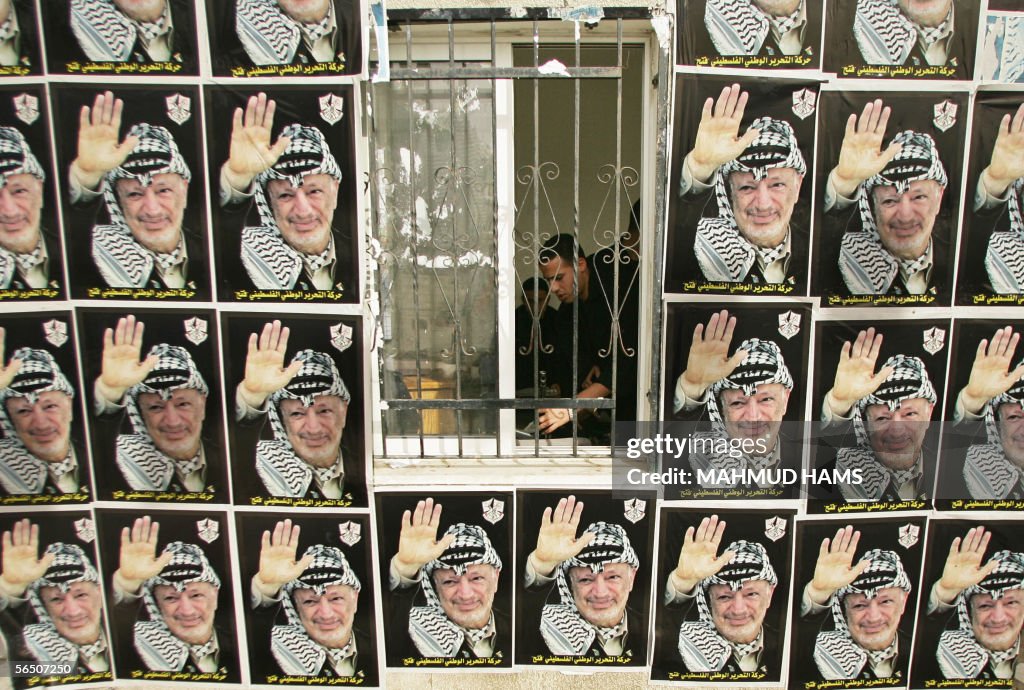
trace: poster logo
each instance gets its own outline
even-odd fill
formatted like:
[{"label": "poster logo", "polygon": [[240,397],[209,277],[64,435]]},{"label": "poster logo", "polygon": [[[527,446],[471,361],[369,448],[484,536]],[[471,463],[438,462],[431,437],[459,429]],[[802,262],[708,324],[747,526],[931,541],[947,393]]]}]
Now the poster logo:
[{"label": "poster logo", "polygon": [[923,332],[923,349],[930,354],[934,355],[943,349],[945,337],[945,330],[934,327]]},{"label": "poster logo", "polygon": [[778,316],[778,324],[779,322],[778,332],[787,339],[790,339],[799,333],[802,315],[792,311],[788,311]]},{"label": "poster logo", "polygon": [[165,98],[167,109],[167,114],[169,119],[179,125],[183,124],[191,118],[191,99],[181,94],[174,94]]},{"label": "poster logo", "polygon": [[642,499],[635,498],[624,501],[624,517],[632,523],[635,524],[644,518],[646,513],[646,505],[647,501]]},{"label": "poster logo", "polygon": [[16,117],[27,125],[32,125],[38,118],[40,114],[39,107],[39,102],[37,97],[29,94],[19,94],[13,98]]},{"label": "poster logo", "polygon": [[346,324],[341,323],[330,326],[330,341],[333,346],[341,352],[347,350],[352,344],[352,337],[353,331],[352,327]]},{"label": "poster logo", "polygon": [[933,110],[934,115],[933,122],[938,129],[944,132],[951,128],[956,122],[956,117],[958,109],[958,105],[947,99],[942,102],[934,105]]},{"label": "poster logo", "polygon": [[779,516],[774,516],[765,520],[765,536],[774,542],[785,536],[786,530],[786,521]]},{"label": "poster logo", "polygon": [[917,544],[920,530],[919,526],[911,524],[907,524],[900,527],[898,541],[903,547],[908,549]]},{"label": "poster logo", "polygon": [[184,321],[186,339],[195,345],[199,345],[207,339],[208,333],[208,322],[204,319],[196,317]]},{"label": "poster logo", "polygon": [[805,119],[812,114],[813,114],[816,108],[816,94],[809,89],[805,88],[793,93],[792,98],[793,103],[792,108],[793,113],[801,119]]},{"label": "poster logo", "polygon": [[361,540],[361,525],[351,521],[347,521],[338,525],[339,533],[339,539],[349,547],[353,546]]},{"label": "poster logo", "polygon": [[330,125],[334,125],[341,120],[344,114],[343,112],[344,102],[342,98],[335,94],[326,94],[318,98],[321,118]]},{"label": "poster logo", "polygon": [[215,541],[219,538],[219,523],[213,520],[207,518],[196,522],[198,537],[209,544]]},{"label": "poster logo", "polygon": [[90,518],[83,518],[73,522],[76,535],[82,542],[91,543],[95,540],[95,528],[94,521]]},{"label": "poster logo", "polygon": [[53,319],[43,323],[45,338],[49,343],[55,347],[61,347],[68,341],[68,327],[66,322]]},{"label": "poster logo", "polygon": [[486,501],[482,502],[483,518],[492,524],[495,524],[504,518],[504,501],[492,498]]}]

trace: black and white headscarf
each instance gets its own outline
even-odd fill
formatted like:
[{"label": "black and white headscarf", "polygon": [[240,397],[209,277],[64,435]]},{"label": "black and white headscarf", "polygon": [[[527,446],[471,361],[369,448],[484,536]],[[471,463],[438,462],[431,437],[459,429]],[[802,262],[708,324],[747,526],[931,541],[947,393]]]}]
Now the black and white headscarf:
[{"label": "black and white headscarf", "polygon": [[267,404],[269,421],[273,435],[273,440],[260,440],[257,445],[256,470],[271,496],[302,497],[308,491],[315,475],[323,482],[337,478],[341,481],[344,475],[343,459],[340,452],[336,464],[328,468],[314,468],[299,457],[291,444],[281,415],[280,406],[281,401],[287,399],[300,401],[304,407],[312,406],[316,396],[336,396],[346,403],[352,398],[333,360],[327,353],[306,349],[296,354],[293,360],[302,362],[301,368],[287,385],[271,394]]},{"label": "black and white headscarf", "polygon": [[141,22],[130,19],[118,9],[112,0],[70,0],[70,22],[72,31],[88,60],[100,62],[127,62],[138,37],[144,38],[148,43],[171,29],[170,0],[165,0],[163,14],[154,22]]},{"label": "black and white headscarf", "polygon": [[71,449],[63,461],[53,466],[31,454],[20,439],[8,414],[6,404],[11,398],[25,397],[30,404],[35,404],[41,394],[52,391],[61,392],[74,399],[75,392],[51,353],[41,349],[22,347],[13,353],[12,358],[22,361],[21,367],[8,387],[0,390],[0,428],[3,432],[3,438],[0,442],[0,485],[10,494],[38,494],[43,491],[48,473],[55,478],[77,469],[77,462]]},{"label": "black and white headscarf", "polygon": [[759,53],[773,24],[780,36],[784,36],[799,23],[805,5],[802,0],[792,14],[780,17],[766,13],[749,0],[708,0],[705,10],[705,24],[712,42],[719,54],[724,56],[755,55]]},{"label": "black and white headscarf", "polygon": [[865,63],[872,65],[904,65],[917,43],[919,35],[928,48],[946,32],[953,13],[952,4],[947,16],[939,27],[925,27],[916,23],[904,15],[898,4],[898,0],[858,0],[854,22],[853,33]]},{"label": "black and white headscarf", "polygon": [[1024,484],[1024,470],[1009,460],[1002,446],[999,430],[998,413],[999,407],[1004,404],[1024,404],[1024,381],[1018,380],[1005,392],[989,400],[984,407],[983,415],[987,443],[971,445],[968,449],[963,469],[963,474],[969,495],[976,499],[1001,499],[1009,497],[1014,490]]},{"label": "black and white headscarf", "polygon": [[825,680],[855,679],[874,654],[879,661],[891,658],[898,652],[896,638],[888,648],[877,652],[865,650],[853,639],[849,629],[844,608],[845,597],[852,592],[862,594],[869,600],[875,598],[881,589],[898,588],[908,593],[912,590],[910,579],[897,553],[890,550],[873,549],[866,552],[857,562],[871,561],[869,566],[852,582],[833,593],[831,603],[833,630],[818,632],[813,656],[820,673]]},{"label": "black and white headscarf", "polygon": [[841,473],[847,470],[859,470],[862,477],[862,483],[843,483],[839,485],[840,491],[846,500],[880,500],[891,483],[898,489],[907,481],[920,476],[924,470],[920,456],[908,470],[890,470],[877,461],[871,445],[865,415],[866,408],[871,405],[885,405],[894,412],[904,400],[922,398],[935,405],[937,397],[923,361],[917,357],[898,354],[891,357],[884,363],[883,368],[891,366],[894,370],[873,393],[858,400],[852,411],[852,419],[857,443],[857,447],[840,449],[837,455],[836,470]]},{"label": "black and white headscarf", "polygon": [[191,178],[190,170],[170,132],[165,127],[140,123],[132,126],[127,135],[139,137],[139,142],[121,165],[106,173],[102,183],[103,195],[109,218],[109,225],[94,225],[92,237],[92,256],[99,272],[110,287],[143,288],[158,261],[168,267],[181,260],[183,237],[176,249],[169,255],[158,254],[142,246],[134,237],[126,222],[117,195],[116,184],[119,180],[134,179],[147,188],[157,174],[178,174],[188,183]]},{"label": "black and white headscarf", "polygon": [[155,671],[180,671],[188,661],[190,653],[197,659],[203,658],[214,651],[217,645],[215,632],[205,644],[191,645],[177,638],[167,626],[155,598],[154,588],[159,585],[169,585],[182,593],[190,583],[207,582],[219,591],[221,582],[202,549],[196,544],[174,541],[165,546],[164,552],[173,554],[169,563],[155,576],[145,581],[142,586],[143,602],[149,617],[148,621],[137,621],[134,625],[134,647],[148,669]]},{"label": "black and white headscarf", "polygon": [[[2,126],[0,130],[0,188],[6,186],[10,175],[29,174],[45,183],[45,172],[37,159],[33,154],[26,140],[20,131],[12,127]],[[37,246],[35,250],[26,254],[17,254],[0,246],[0,288],[7,289],[16,275],[18,263],[26,263],[25,271],[43,260],[41,247]]]},{"label": "black and white headscarf", "polygon": [[[761,385],[779,383],[789,390],[793,388],[793,379],[779,347],[774,342],[757,338],[751,338],[742,342],[737,349],[747,351],[747,356],[728,376],[712,384],[708,389],[706,407],[712,426],[712,431],[693,433],[693,438],[714,442],[729,441],[729,436],[720,406],[720,397],[723,390],[742,390],[746,396],[756,395],[756,388]],[[774,452],[763,456],[754,456],[742,453],[737,449],[736,453],[690,452],[690,461],[693,468],[705,470],[709,469],[730,471],[748,469],[758,470],[770,466],[774,459]]]},{"label": "black and white headscarf", "polygon": [[254,197],[261,225],[244,227],[242,235],[241,258],[247,273],[258,289],[292,289],[302,274],[304,261],[317,261],[317,257],[311,257],[291,247],[281,234],[268,199],[268,183],[272,180],[285,180],[295,187],[301,187],[305,175],[326,174],[340,182],[342,174],[323,134],[318,128],[292,123],[281,132],[281,136],[290,138],[289,145],[274,165],[256,176],[254,183]]},{"label": "black and white headscarf", "polygon": [[502,563],[485,530],[480,526],[457,523],[447,529],[444,535],[455,534],[455,539],[440,556],[424,565],[419,576],[420,587],[425,599],[425,604],[412,607],[409,618],[409,635],[420,654],[427,658],[445,657],[450,658],[456,656],[464,641],[475,632],[461,627],[447,617],[436,592],[432,576],[435,571],[441,569],[452,569],[459,577],[465,574],[469,566],[481,564],[491,565],[497,570],[501,569]]},{"label": "black and white headscarf", "polygon": [[[736,540],[725,549],[736,553],[731,560],[715,574],[701,580],[696,587],[697,621],[687,621],[681,624],[678,639],[678,650],[686,668],[693,672],[715,672],[721,670],[727,663],[734,650],[733,644],[719,633],[714,623],[709,601],[711,584],[728,585],[733,592],[739,591],[747,581],[763,580],[773,587],[778,584],[778,578],[766,550],[761,544],[744,540]],[[744,654],[758,651],[758,649],[745,649]],[[758,640],[763,640],[763,631],[758,635]]]},{"label": "black and white headscarf", "polygon": [[986,271],[994,292],[1000,294],[1018,294],[1024,291],[1024,217],[1022,217],[1022,200],[1024,196],[1024,177],[1018,179],[1009,187],[1007,205],[1010,227],[1006,230],[993,232],[990,237],[985,260]]},{"label": "black and white headscarf", "polygon": [[[595,573],[602,572],[606,564],[625,563],[635,569],[639,568],[639,559],[622,525],[600,521],[589,525],[585,531],[595,534],[593,541],[574,557],[563,562],[556,568],[555,577],[559,604],[545,604],[542,610],[540,628],[541,634],[551,654],[558,655],[580,656],[586,654],[600,633],[607,640],[609,631],[600,629],[585,620],[580,613],[575,603],[569,579],[569,570],[573,567],[588,567]],[[625,623],[625,614],[623,620],[610,630],[615,630]]]},{"label": "black and white headscarf", "polygon": [[778,259],[784,249],[785,240],[775,248],[764,248],[751,244],[740,232],[733,212],[730,194],[729,177],[732,172],[748,172],[758,181],[764,180],[771,168],[791,168],[802,178],[807,168],[791,125],[785,121],[761,116],[749,126],[760,130],[757,138],[736,158],[719,167],[714,176],[714,192],[719,214],[714,218],[704,218],[699,221],[694,246],[694,251],[703,274],[710,281],[738,282],[744,280],[760,254],[766,266]]},{"label": "black and white headscarf", "polygon": [[185,476],[201,468],[204,464],[201,451],[193,458],[183,461],[172,458],[161,451],[155,445],[152,436],[147,428],[139,406],[139,395],[143,393],[156,393],[165,401],[169,400],[173,392],[180,389],[192,389],[207,397],[209,388],[189,352],[184,347],[165,344],[159,344],[151,348],[147,356],[155,356],[159,359],[156,367],[140,382],[126,389],[123,400],[134,433],[118,435],[116,443],[116,462],[129,486],[136,490],[162,491],[167,489],[174,477],[176,466],[181,476]]},{"label": "black and white headscarf", "polygon": [[[329,651],[310,637],[304,628],[293,598],[295,590],[310,589],[320,596],[324,595],[329,585],[347,585],[358,593],[361,589],[361,583],[340,548],[317,544],[307,548],[302,557],[313,555],[313,560],[299,577],[286,583],[282,588],[281,604],[288,624],[273,626],[271,633],[271,652],[284,673],[293,676],[317,676],[326,662]],[[356,653],[353,635],[341,652],[345,657]]]},{"label": "black and white headscarf", "polygon": [[843,234],[839,262],[840,272],[849,291],[854,295],[885,294],[898,276],[901,267],[910,275],[926,267],[927,250],[920,258],[908,260],[897,259],[883,245],[875,222],[872,193],[877,186],[894,186],[898,194],[905,194],[913,181],[934,180],[944,189],[947,185],[948,179],[935,142],[929,134],[905,130],[893,137],[893,143],[902,143],[902,149],[885,167],[881,172],[869,178],[859,186],[857,194],[858,213],[861,221],[861,231],[848,231]]},{"label": "black and white headscarf", "polygon": [[236,31],[239,39],[251,60],[257,65],[291,64],[293,61],[305,35],[313,43],[326,33],[334,12],[333,2],[329,2],[327,14],[323,20],[309,24],[296,21],[283,12],[280,8],[277,0],[236,0]]},{"label": "black and white headscarf", "polygon": [[60,635],[41,598],[40,591],[43,587],[56,587],[66,595],[72,585],[79,582],[88,582],[100,587],[98,572],[83,549],[77,545],[57,542],[48,546],[45,553],[55,556],[43,576],[29,585],[26,594],[38,622],[24,626],[23,638],[28,651],[37,662],[51,664],[66,664],[75,669],[84,661],[106,652],[107,644],[101,620],[98,639],[94,642],[82,645],[75,644]]},{"label": "black and white headscarf", "polygon": [[1016,644],[1003,651],[993,651],[985,647],[974,637],[970,609],[970,600],[976,594],[987,594],[997,601],[1010,590],[1024,590],[1024,553],[1002,550],[993,554],[988,562],[999,561],[997,568],[979,583],[964,590],[958,595],[956,606],[958,628],[942,632],[936,653],[940,670],[945,678],[976,678],[990,661],[993,666],[1016,657],[1020,643],[1019,634]]}]

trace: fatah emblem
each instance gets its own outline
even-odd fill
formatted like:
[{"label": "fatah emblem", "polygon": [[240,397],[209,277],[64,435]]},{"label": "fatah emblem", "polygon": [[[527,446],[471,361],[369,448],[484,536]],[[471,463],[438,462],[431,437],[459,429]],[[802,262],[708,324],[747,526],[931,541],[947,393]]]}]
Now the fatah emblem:
[{"label": "fatah emblem", "polygon": [[76,536],[82,541],[86,543],[92,543],[95,538],[95,528],[94,521],[90,518],[86,517],[73,522]]},{"label": "fatah emblem", "polygon": [[330,125],[334,125],[343,118],[344,101],[338,94],[326,94],[318,98],[321,118]]},{"label": "fatah emblem", "polygon": [[33,124],[38,118],[40,114],[38,97],[30,94],[24,93],[14,97],[15,113],[19,120],[28,125]]},{"label": "fatah emblem", "polygon": [[778,331],[785,339],[790,339],[799,333],[801,321],[801,315],[791,310],[777,316],[779,324]]},{"label": "fatah emblem", "polygon": [[923,332],[923,349],[930,354],[934,355],[944,348],[945,330],[934,327]]},{"label": "fatah emblem", "polygon": [[197,521],[197,531],[199,538],[209,544],[215,541],[219,538],[219,523],[209,518]]},{"label": "fatah emblem", "polygon": [[483,514],[483,518],[492,524],[499,522],[504,516],[504,501],[493,498],[482,502]]},{"label": "fatah emblem", "polygon": [[908,549],[917,544],[920,530],[920,526],[909,523],[900,527],[898,541],[903,547]]},{"label": "fatah emblem", "polygon": [[180,126],[191,118],[191,98],[178,93],[165,97],[168,118]]},{"label": "fatah emblem", "polygon": [[944,132],[951,128],[956,122],[956,117],[958,105],[947,99],[942,102],[934,105],[933,108],[934,115],[933,122],[938,129]]},{"label": "fatah emblem", "polygon": [[774,542],[785,536],[786,530],[786,521],[779,516],[774,516],[765,520],[765,536]]},{"label": "fatah emblem", "polygon": [[68,327],[66,322],[54,319],[43,323],[45,338],[49,343],[55,347],[61,347],[68,341]]},{"label": "fatah emblem", "polygon": [[361,525],[351,521],[347,521],[338,525],[339,533],[339,537],[340,541],[350,547],[359,542],[361,538]]},{"label": "fatah emblem", "polygon": [[809,116],[814,113],[816,106],[816,93],[806,88],[793,92],[792,98],[793,104],[792,109],[793,113],[801,119],[805,119]]},{"label": "fatah emblem", "polygon": [[207,339],[208,333],[208,324],[207,320],[194,317],[184,322],[185,330],[185,338],[195,345],[199,345]]},{"label": "fatah emblem", "polygon": [[349,325],[341,323],[330,326],[330,340],[332,345],[342,353],[352,345],[353,328]]},{"label": "fatah emblem", "polygon": [[635,524],[644,518],[646,513],[646,505],[647,501],[642,499],[635,498],[624,501],[624,517],[632,523]]}]

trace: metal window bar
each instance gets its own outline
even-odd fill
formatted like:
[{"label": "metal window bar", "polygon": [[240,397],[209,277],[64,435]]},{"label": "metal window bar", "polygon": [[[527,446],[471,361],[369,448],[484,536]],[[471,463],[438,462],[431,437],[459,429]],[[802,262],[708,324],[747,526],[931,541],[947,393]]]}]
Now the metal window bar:
[{"label": "metal window bar", "polygon": [[[463,411],[555,407],[573,409],[610,409],[614,435],[616,384],[619,351],[635,358],[637,351],[628,352],[621,340],[619,286],[619,267],[623,249],[620,244],[620,195],[616,192],[614,230],[610,230],[614,262],[610,311],[612,327],[608,347],[602,349],[602,356],[612,355],[612,398],[551,397],[540,395],[544,383],[539,376],[540,352],[545,347],[539,321],[539,305],[534,298],[533,311],[534,330],[530,346],[533,350],[534,397],[512,399],[463,397],[462,356],[472,354],[465,349],[459,305],[459,270],[455,270],[452,300],[447,306],[452,318],[452,354],[455,359],[455,399],[418,399],[389,397],[382,389],[382,401],[393,411],[453,410],[456,416],[457,457],[463,457]],[[531,182],[534,202],[532,245],[534,257],[539,255],[542,235],[539,216],[542,191],[550,208],[543,180],[558,178],[558,164],[540,161],[539,138],[539,79],[555,76],[540,73],[540,22],[533,22],[534,47],[532,68],[495,68],[497,30],[495,21],[490,22],[490,67],[457,67],[455,56],[455,24],[448,19],[448,68],[414,66],[412,22],[405,23],[406,67],[390,70],[393,81],[404,80],[407,104],[413,102],[413,83],[418,80],[441,79],[448,81],[448,99],[451,116],[448,174],[456,178],[463,172],[458,163],[454,124],[456,79],[484,78],[490,81],[492,98],[496,79],[533,79],[534,161],[525,174],[522,167],[517,175],[518,180]],[[638,183],[637,171],[622,167],[622,19],[616,21],[616,67],[582,67],[578,33],[574,42],[575,65],[566,69],[574,82],[574,133],[573,236],[580,241],[580,103],[582,78],[617,78],[615,166],[605,174],[611,194],[620,185],[632,207],[627,188]],[[371,245],[371,256],[376,260],[378,293],[385,302],[378,313],[378,328],[382,327],[392,294],[389,282],[401,266],[394,251],[380,242]],[[384,239],[385,230],[397,231],[392,218],[390,227],[381,218],[385,205],[380,189],[391,171],[382,166],[370,172],[372,224],[379,239]],[[492,150],[492,186],[497,178],[497,112],[492,100],[491,116]],[[419,256],[417,204],[409,204],[411,228],[410,239],[414,258]],[[415,313],[420,313],[420,261],[412,260],[412,290]],[[667,94],[659,88],[659,144],[667,130]],[[419,392],[423,391],[423,366],[419,326],[416,330],[416,381]],[[374,86],[366,93],[371,110],[371,150],[376,152],[376,126],[372,126],[379,109],[373,108]],[[661,285],[660,227],[655,233],[655,282]],[[578,349],[579,300],[573,300],[573,355]],[[660,348],[660,298],[653,303],[656,353]],[[656,185],[656,218],[662,217],[665,202],[663,185]],[[422,414],[417,432],[420,457],[427,457]],[[384,455],[388,456],[389,425],[386,413],[382,415]],[[495,231],[498,223],[498,197],[492,190],[492,220]],[[659,173],[665,169],[665,151],[661,145],[656,152]],[[536,429],[533,435],[533,456],[540,455],[540,436]],[[656,358],[652,365],[652,384],[660,378],[660,365]],[[574,392],[580,375],[574,355],[572,378]],[[670,57],[661,51],[658,70],[663,73]],[[497,233],[492,232],[492,256],[498,258]],[[573,428],[572,455],[578,455],[578,435]],[[409,175],[411,198],[416,199],[415,175]],[[500,290],[498,271],[492,270],[494,293]],[[410,117],[407,133],[411,147],[413,140],[413,123]],[[452,220],[453,246],[457,245],[457,226]],[[574,263],[574,290],[578,291],[578,270]],[[539,274],[538,262],[532,261],[534,278]],[[597,237],[597,222],[593,232],[600,247],[607,248]],[[464,196],[467,186],[455,187]],[[655,401],[647,399],[652,413]],[[634,272],[633,281],[639,280],[639,272]]]}]

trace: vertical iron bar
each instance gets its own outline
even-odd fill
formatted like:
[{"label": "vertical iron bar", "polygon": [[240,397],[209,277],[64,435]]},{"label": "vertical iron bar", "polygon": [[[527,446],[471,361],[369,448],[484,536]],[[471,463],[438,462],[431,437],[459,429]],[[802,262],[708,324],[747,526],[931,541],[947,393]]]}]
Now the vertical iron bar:
[{"label": "vertical iron bar", "polygon": [[[619,184],[622,173],[622,105],[624,75],[620,75],[616,82],[617,87],[616,130],[616,159],[614,184],[616,188],[615,203],[613,258],[614,262],[613,275],[611,334],[612,362],[611,385],[611,398],[617,402],[620,394],[617,385],[618,359],[620,348],[620,310],[622,306],[619,301],[620,262],[621,242],[620,225],[621,221]],[[622,21],[620,17],[617,21],[617,65],[621,70],[623,66]],[[609,442],[613,448],[615,444],[615,425],[618,419],[616,406],[611,411],[611,430]]]},{"label": "vertical iron bar", "polygon": [[[580,227],[580,202],[579,195],[580,167],[580,114],[581,80],[574,78],[574,96],[573,100],[574,118],[574,155],[573,178],[573,235],[577,244],[577,255],[582,245]],[[573,290],[574,297],[573,304],[573,354],[572,399],[578,399],[579,385],[578,380],[579,344],[579,306],[580,302],[579,285],[579,264],[577,256],[572,259],[574,283]],[[578,452],[579,410],[575,409],[572,414],[572,456],[578,456]],[[580,41],[578,33],[578,23],[575,23],[574,46],[575,64],[577,68],[581,66],[580,53]]]},{"label": "vertical iron bar", "polygon": [[[422,346],[419,322],[421,312],[418,267],[419,252],[417,235],[418,227],[416,205],[416,192],[415,169],[416,147],[414,143],[413,108],[414,97],[412,80],[406,80],[406,108],[408,123],[408,139],[410,155],[408,168],[412,254],[412,286],[414,306],[415,340],[416,351],[415,356],[417,389],[419,397],[423,400],[423,377],[421,355]],[[406,25],[406,63],[408,68],[412,70],[412,24],[410,20]],[[420,457],[425,456],[424,426],[425,412],[417,410],[419,421],[418,434]]]}]

